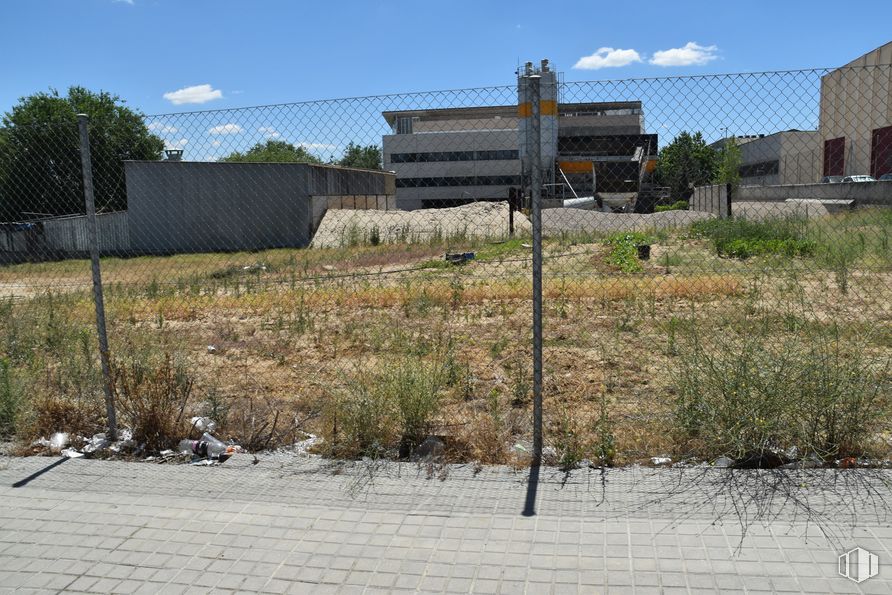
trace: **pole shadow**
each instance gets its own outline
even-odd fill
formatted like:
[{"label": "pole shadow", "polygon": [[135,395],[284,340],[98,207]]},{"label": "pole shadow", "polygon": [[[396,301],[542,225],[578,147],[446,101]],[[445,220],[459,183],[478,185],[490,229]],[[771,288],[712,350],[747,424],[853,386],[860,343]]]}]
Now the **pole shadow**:
[{"label": "pole shadow", "polygon": [[12,484],[13,489],[23,487],[29,483],[47,472],[69,460],[69,457],[63,457],[51,464]]},{"label": "pole shadow", "polygon": [[540,470],[540,465],[535,464],[531,466],[530,470],[524,507],[522,511],[522,516],[530,517],[536,515],[536,499],[538,487]]}]

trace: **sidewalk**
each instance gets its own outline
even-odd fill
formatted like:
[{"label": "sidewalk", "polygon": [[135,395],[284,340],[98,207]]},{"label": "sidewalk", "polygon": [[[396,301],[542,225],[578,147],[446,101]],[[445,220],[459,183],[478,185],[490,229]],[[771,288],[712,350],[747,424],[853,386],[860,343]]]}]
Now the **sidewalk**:
[{"label": "sidewalk", "polygon": [[[884,516],[890,472],[803,472],[786,481],[778,473],[713,470],[637,469],[576,472],[569,477],[548,468],[530,482],[529,470],[464,466],[434,467],[404,463],[334,465],[318,460],[269,454],[254,465],[250,456],[237,456],[220,467],[175,466],[106,461],[0,457],[0,592],[188,593],[253,591],[301,593],[467,592],[482,593],[702,593],[721,592],[892,593],[892,517]],[[837,555],[858,545],[879,556],[879,575],[858,584],[838,575]]]}]

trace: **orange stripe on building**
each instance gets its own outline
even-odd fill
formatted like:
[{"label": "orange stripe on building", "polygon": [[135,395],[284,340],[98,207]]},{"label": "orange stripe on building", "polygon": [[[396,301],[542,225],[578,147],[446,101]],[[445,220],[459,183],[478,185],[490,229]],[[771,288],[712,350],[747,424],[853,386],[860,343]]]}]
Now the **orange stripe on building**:
[{"label": "orange stripe on building", "polygon": [[[540,100],[540,116],[558,116],[557,102],[553,100]],[[520,118],[524,118],[532,116],[532,106],[531,102],[526,102],[518,105],[518,115]]]}]

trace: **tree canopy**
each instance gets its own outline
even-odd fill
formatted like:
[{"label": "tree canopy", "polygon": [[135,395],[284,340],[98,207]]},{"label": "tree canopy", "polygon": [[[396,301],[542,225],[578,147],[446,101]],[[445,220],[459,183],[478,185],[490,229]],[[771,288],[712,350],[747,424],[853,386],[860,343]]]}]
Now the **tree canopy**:
[{"label": "tree canopy", "polygon": [[739,186],[741,177],[740,170],[742,159],[741,150],[736,141],[733,137],[726,140],[719,152],[719,163],[716,176],[716,183],[730,184],[735,189]]},{"label": "tree canopy", "polygon": [[695,186],[707,185],[713,183],[717,176],[719,164],[719,155],[717,151],[707,145],[699,131],[693,135],[687,132],[681,132],[675,139],[661,150],[659,154],[655,174],[659,183],[670,188],[672,199],[689,199]]},{"label": "tree canopy", "polygon": [[296,146],[288,142],[279,140],[268,140],[262,143],[258,143],[243,153],[236,151],[219,160],[225,162],[284,162],[321,163],[320,159],[313,155],[302,146]]},{"label": "tree canopy", "polygon": [[23,98],[4,115],[0,127],[0,221],[20,220],[37,214],[56,215],[80,213],[84,212],[84,202],[77,114],[84,113],[89,116],[92,167],[97,210],[118,210],[126,208],[126,191],[123,160],[155,160],[161,157],[164,146],[163,141],[149,132],[141,112],[125,107],[121,97],[102,91],[97,93],[75,85],[63,97],[58,91],[40,92]]},{"label": "tree canopy", "polygon": [[382,153],[380,147],[373,145],[362,146],[350,142],[347,147],[342,158],[338,163],[338,165],[349,167],[371,169],[382,169]]}]

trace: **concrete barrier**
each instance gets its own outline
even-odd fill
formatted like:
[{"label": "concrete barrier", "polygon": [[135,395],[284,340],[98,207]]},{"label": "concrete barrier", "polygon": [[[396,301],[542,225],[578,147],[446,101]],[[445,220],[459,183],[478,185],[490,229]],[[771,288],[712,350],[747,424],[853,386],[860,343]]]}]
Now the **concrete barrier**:
[{"label": "concrete barrier", "polygon": [[876,182],[842,183],[827,183],[757,186],[740,186],[734,194],[734,200],[757,202],[781,202],[790,199],[845,200],[855,200],[855,206],[892,206],[892,181]]}]

